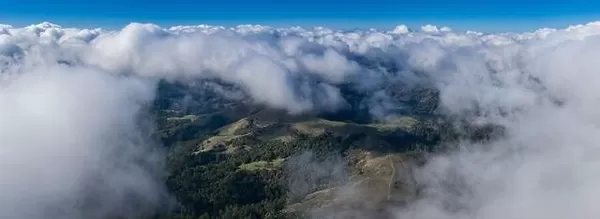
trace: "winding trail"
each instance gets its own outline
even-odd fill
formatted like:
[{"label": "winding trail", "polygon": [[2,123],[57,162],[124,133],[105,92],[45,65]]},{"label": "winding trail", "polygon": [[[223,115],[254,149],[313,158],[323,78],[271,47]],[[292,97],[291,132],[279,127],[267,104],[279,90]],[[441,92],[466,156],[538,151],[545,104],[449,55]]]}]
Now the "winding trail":
[{"label": "winding trail", "polygon": [[[391,173],[388,186],[388,191],[387,200],[390,201],[392,197],[392,193],[393,191],[396,178],[396,170],[395,165],[391,156],[392,155],[388,155],[389,163],[390,161],[391,171],[392,169]],[[401,160],[400,162],[402,162]]]}]

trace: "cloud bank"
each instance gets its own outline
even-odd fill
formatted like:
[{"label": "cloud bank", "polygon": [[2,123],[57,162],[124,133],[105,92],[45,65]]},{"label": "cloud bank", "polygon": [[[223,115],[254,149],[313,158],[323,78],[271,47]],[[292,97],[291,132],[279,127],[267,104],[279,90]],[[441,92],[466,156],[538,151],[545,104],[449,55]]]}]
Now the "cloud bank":
[{"label": "cloud bank", "polygon": [[141,129],[145,106],[153,101],[156,81],[162,79],[174,81],[214,80],[240,88],[253,102],[295,113],[340,110],[352,103],[343,93],[350,90],[364,96],[363,104],[377,119],[395,115],[399,100],[385,89],[390,86],[411,87],[428,86],[440,91],[438,113],[463,118],[472,123],[493,123],[506,127],[506,135],[485,145],[463,142],[459,151],[436,156],[417,172],[417,179],[425,188],[422,198],[406,208],[394,209],[397,218],[593,218],[600,213],[593,205],[600,193],[595,187],[600,181],[597,140],[599,131],[597,82],[599,65],[596,59],[600,45],[600,23],[571,26],[565,29],[543,29],[529,33],[486,34],[477,32],[455,32],[446,27],[425,26],[416,32],[402,25],[390,30],[368,30],[342,31],[318,27],[311,29],[243,25],[231,28],[204,25],[163,28],[150,24],[131,24],[119,30],[62,28],[49,22],[20,28],[0,24],[0,171],[3,175],[0,185],[0,216],[4,218],[100,218],[136,215],[161,204],[164,194],[160,181],[160,153],[156,152],[147,130]]},{"label": "cloud bank", "polygon": [[149,141],[148,132],[139,126],[144,104],[153,99],[153,87],[140,80],[128,78],[120,78],[98,71],[61,66],[54,66],[41,69],[35,67],[2,80],[0,91],[0,138],[2,142],[0,149],[0,164],[2,172],[2,181],[0,185],[0,217],[7,218],[100,218],[122,216],[132,216],[153,211],[150,207],[166,203],[167,198],[160,179],[159,167],[161,156],[152,146],[155,142]]}]

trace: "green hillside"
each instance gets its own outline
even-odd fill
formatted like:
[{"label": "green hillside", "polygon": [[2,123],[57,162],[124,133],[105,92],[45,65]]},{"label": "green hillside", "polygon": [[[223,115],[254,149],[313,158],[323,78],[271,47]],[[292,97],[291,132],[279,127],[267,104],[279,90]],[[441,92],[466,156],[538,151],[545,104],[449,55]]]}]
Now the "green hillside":
[{"label": "green hillside", "polygon": [[[417,195],[418,187],[411,179],[411,168],[422,164],[424,154],[441,149],[437,146],[442,141],[451,141],[461,135],[470,134],[456,132],[450,122],[434,114],[435,93],[420,89],[414,95],[397,93],[406,104],[414,104],[413,112],[397,113],[394,118],[379,121],[360,116],[361,112],[340,111],[338,115],[330,113],[314,113],[291,115],[284,111],[237,101],[202,95],[194,97],[207,102],[198,101],[184,109],[175,103],[188,96],[181,94],[187,92],[184,87],[162,84],[155,109],[160,138],[169,150],[167,165],[168,176],[167,186],[178,203],[166,218],[176,219],[193,218],[297,218],[326,216],[331,211],[350,214],[354,211],[369,212],[381,219],[386,217],[382,207],[392,203],[396,205],[404,203]],[[481,140],[493,132],[489,129],[474,127],[472,138]]]}]

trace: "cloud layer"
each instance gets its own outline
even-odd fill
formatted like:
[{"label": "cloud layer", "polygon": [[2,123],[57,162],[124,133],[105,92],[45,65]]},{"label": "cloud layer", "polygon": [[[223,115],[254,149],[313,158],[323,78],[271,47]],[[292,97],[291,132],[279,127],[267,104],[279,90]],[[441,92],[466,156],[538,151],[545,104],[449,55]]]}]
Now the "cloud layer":
[{"label": "cloud layer", "polygon": [[[138,126],[143,104],[153,100],[153,87],[137,79],[124,79],[92,70],[61,66],[40,69],[36,67],[2,81],[3,85],[0,89],[0,138],[2,142],[0,149],[0,163],[2,174],[0,186],[0,218],[104,218],[108,216],[127,216],[150,212],[167,198],[159,177],[160,154],[154,151],[155,142],[149,141],[148,132]],[[138,208],[136,202],[144,206]]]},{"label": "cloud layer", "polygon": [[[164,195],[156,172],[160,169],[160,156],[140,124],[144,109],[154,98],[155,82],[160,79],[183,81],[214,80],[238,87],[256,103],[297,113],[312,111],[332,111],[343,109],[350,101],[343,94],[344,88],[365,95],[364,106],[377,117],[393,116],[399,102],[384,89],[390,86],[430,86],[440,91],[440,113],[464,118],[473,123],[492,123],[504,126],[507,132],[505,137],[483,145],[463,143],[460,151],[436,157],[418,172],[418,179],[426,188],[423,198],[407,208],[397,210],[398,218],[595,218],[600,212],[593,205],[600,193],[595,187],[600,182],[597,155],[599,94],[597,84],[599,64],[596,60],[600,46],[600,23],[572,26],[562,30],[544,29],[529,33],[485,34],[471,31],[455,32],[446,27],[424,26],[418,32],[401,25],[389,31],[371,30],[342,31],[318,27],[309,30],[300,28],[276,28],[248,25],[229,28],[203,25],[162,28],[155,25],[133,23],[119,30],[63,28],[48,22],[21,28],[0,24],[0,171],[3,175],[0,185],[0,218],[94,218],[85,212],[99,217],[136,214],[145,211],[135,206],[157,206]],[[145,203],[130,204],[132,200],[140,200]]]}]

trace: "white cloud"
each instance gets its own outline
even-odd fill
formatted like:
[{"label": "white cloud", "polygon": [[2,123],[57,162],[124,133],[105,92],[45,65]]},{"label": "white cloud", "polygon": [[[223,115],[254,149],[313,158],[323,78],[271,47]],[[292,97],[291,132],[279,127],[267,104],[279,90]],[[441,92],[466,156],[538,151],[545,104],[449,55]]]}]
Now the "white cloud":
[{"label": "white cloud", "polygon": [[405,34],[409,32],[409,30],[407,26],[405,25],[399,25],[395,27],[392,32],[396,34]]},{"label": "white cloud", "polygon": [[[0,91],[0,138],[2,142],[0,149],[0,171],[2,175],[0,186],[0,218],[103,218],[112,214],[127,216],[139,210],[150,210],[163,204],[161,200],[166,198],[162,185],[153,171],[157,171],[160,157],[149,146],[155,143],[147,140],[146,133],[139,129],[137,120],[143,104],[151,102],[153,95],[152,86],[135,78],[120,78],[101,72],[85,69],[55,66],[27,70],[3,82]],[[130,198],[135,198],[147,206],[142,209],[134,209]]]},{"label": "white cloud", "polygon": [[[190,81],[197,79],[215,79],[238,86],[256,102],[296,113],[314,110],[331,110],[343,107],[345,102],[340,84],[359,90],[378,102],[370,111],[380,118],[398,103],[381,91],[384,84],[427,80],[441,91],[441,106],[447,115],[464,116],[468,112],[478,112],[478,118],[469,118],[503,125],[507,131],[506,137],[488,144],[488,150],[480,150],[478,145],[464,144],[468,151],[438,156],[419,172],[428,189],[425,197],[410,207],[399,210],[398,217],[421,218],[462,218],[469,215],[478,218],[594,218],[599,212],[592,205],[600,194],[594,186],[599,183],[595,153],[599,128],[597,77],[600,67],[594,59],[598,54],[600,27],[597,23],[573,26],[562,30],[543,29],[530,33],[485,34],[474,32],[455,32],[446,27],[424,26],[420,32],[410,32],[406,26],[399,26],[392,31],[380,32],[374,30],[342,31],[318,27],[311,29],[244,25],[231,28],[202,25],[165,28],[150,24],[131,24],[119,31],[67,28],[47,23],[22,28],[0,25],[0,140],[0,171],[4,174],[0,189],[0,216],[11,218],[48,218],[48,211],[67,210],[49,217],[80,218],[79,211],[72,203],[89,195],[81,190],[93,176],[102,176],[106,181],[96,187],[105,199],[98,215],[113,213],[133,213],[130,209],[113,209],[128,206],[121,195],[123,191],[130,191],[155,205],[161,191],[152,175],[130,160],[151,153],[136,125],[142,105],[151,102],[154,94],[152,81],[159,79]],[[457,175],[463,183],[458,195],[434,182],[454,183],[448,175]],[[461,210],[449,211],[444,204],[462,203]],[[127,152],[114,158],[116,150]],[[38,206],[27,206],[34,199]]]},{"label": "white cloud", "polygon": [[428,24],[429,25],[425,25],[421,27],[421,29],[423,32],[432,33],[436,33],[440,32],[440,29],[436,26]]}]

